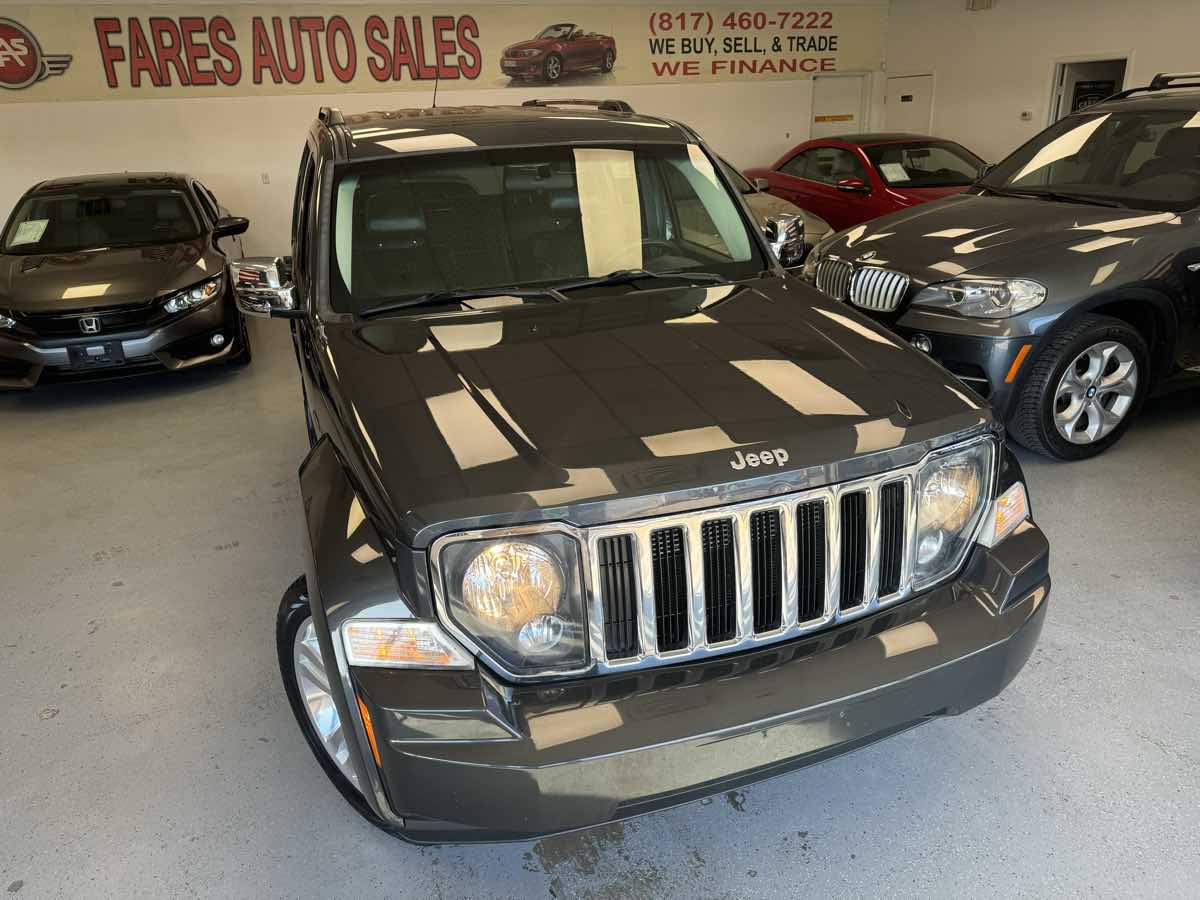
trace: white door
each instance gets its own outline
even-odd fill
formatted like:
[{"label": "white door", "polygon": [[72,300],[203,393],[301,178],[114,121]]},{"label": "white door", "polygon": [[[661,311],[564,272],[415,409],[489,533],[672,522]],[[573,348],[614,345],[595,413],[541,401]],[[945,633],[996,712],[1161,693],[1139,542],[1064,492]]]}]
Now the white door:
[{"label": "white door", "polygon": [[820,138],[843,134],[856,134],[865,131],[866,123],[867,75],[863,74],[813,76],[813,116],[810,138]]},{"label": "white door", "polygon": [[888,78],[885,105],[885,131],[927,134],[931,128],[933,75],[916,75]]}]

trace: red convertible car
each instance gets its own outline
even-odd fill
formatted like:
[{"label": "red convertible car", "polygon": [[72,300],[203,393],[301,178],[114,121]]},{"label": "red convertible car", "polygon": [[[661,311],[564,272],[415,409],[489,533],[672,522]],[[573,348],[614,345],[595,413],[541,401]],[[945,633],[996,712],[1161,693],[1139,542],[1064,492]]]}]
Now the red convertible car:
[{"label": "red convertible car", "polygon": [[533,80],[555,83],[565,74],[594,69],[607,73],[612,70],[616,57],[615,39],[611,36],[584,32],[573,23],[559,23],[547,27],[531,40],[520,42],[505,48],[501,58],[501,71],[512,79]]},{"label": "red convertible car", "polygon": [[769,192],[819,216],[838,231],[891,212],[963,191],[981,176],[985,163],[978,156],[955,142],[918,134],[862,134],[816,139],[797,145],[770,168],[746,169],[745,174],[749,179],[764,178],[769,182]]}]

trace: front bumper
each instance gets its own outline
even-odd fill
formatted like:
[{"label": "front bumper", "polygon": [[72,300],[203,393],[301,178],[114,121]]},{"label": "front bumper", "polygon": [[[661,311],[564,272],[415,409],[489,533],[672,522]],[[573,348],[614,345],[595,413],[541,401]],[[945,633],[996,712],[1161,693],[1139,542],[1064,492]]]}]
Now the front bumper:
[{"label": "front bumper", "polygon": [[[422,842],[518,839],[586,827],[674,805],[785,773],[860,747],[935,717],[960,713],[998,694],[1027,662],[1042,626],[1049,591],[1048,546],[1042,532],[1030,522],[994,549],[975,548],[960,578],[877,614],[822,633],[744,653],[678,665],[562,683],[510,686],[483,671],[448,673],[354,667],[349,681],[371,715],[381,762],[368,800],[375,813],[399,836]],[[375,769],[370,751],[359,761]]]},{"label": "front bumper", "polygon": [[544,57],[540,55],[535,57],[512,58],[506,57],[501,58],[500,67],[503,75],[515,78],[527,78],[541,76]]},{"label": "front bumper", "polygon": [[[30,388],[45,382],[116,378],[148,372],[189,368],[223,359],[238,351],[243,336],[231,303],[226,297],[184,314],[154,329],[62,337],[28,337],[0,331],[0,388]],[[71,349],[119,343],[122,357],[120,362],[84,368],[72,365]],[[222,348],[214,349],[208,342],[211,335],[221,332],[227,338]]]}]

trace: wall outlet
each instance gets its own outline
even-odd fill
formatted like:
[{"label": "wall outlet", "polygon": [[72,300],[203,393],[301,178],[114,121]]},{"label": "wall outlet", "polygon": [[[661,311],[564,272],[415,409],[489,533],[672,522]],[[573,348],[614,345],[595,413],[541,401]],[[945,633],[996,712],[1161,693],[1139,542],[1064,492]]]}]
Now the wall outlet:
[{"label": "wall outlet", "polygon": [[1031,111],[1027,110],[1020,111],[1020,121],[1032,121],[1033,115]]},{"label": "wall outlet", "polygon": [[261,173],[261,180],[262,184],[266,185],[270,183],[270,178],[269,173],[265,171]]}]

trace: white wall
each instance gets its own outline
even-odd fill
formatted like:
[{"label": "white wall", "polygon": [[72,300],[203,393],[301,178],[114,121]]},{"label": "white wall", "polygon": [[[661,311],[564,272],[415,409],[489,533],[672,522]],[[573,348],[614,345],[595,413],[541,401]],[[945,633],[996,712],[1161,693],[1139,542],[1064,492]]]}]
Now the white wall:
[{"label": "white wall", "polygon": [[[231,212],[249,217],[253,223],[243,242],[247,255],[285,251],[295,173],[306,132],[320,105],[336,105],[348,112],[429,105],[429,92],[386,93],[41,103],[0,103],[0,223],[24,191],[39,180],[67,175],[132,170],[171,170],[188,172],[207,184]],[[789,147],[806,138],[811,118],[811,80],[753,84],[663,85],[573,89],[570,94],[593,98],[615,94],[641,111],[675,117],[693,126],[717,150],[739,167],[771,163]],[[555,92],[532,88],[445,92],[439,99],[442,104],[511,104],[535,96],[555,96]],[[261,183],[265,171],[271,183]]]},{"label": "white wall", "polygon": [[[1046,126],[1048,119],[1055,63],[1092,58],[1129,57],[1125,86],[1145,85],[1158,71],[1200,71],[1200,1],[1191,0],[998,0],[990,11],[966,12],[964,0],[892,0],[886,46],[887,70],[890,76],[934,73],[933,133],[962,142],[989,161],[997,161]],[[1032,112],[1029,122],[1019,118],[1023,109]]]}]

